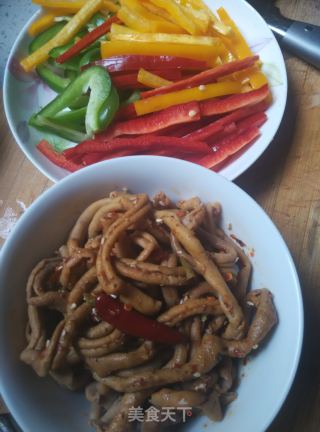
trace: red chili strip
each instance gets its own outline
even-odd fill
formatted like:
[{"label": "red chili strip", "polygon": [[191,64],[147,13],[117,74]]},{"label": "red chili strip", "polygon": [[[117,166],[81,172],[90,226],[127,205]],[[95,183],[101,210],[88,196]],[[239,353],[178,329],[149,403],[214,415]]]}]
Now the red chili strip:
[{"label": "red chili strip", "polygon": [[175,83],[155,89],[147,91],[140,94],[142,99],[153,96],[167,93],[179,90],[206,84],[215,81],[219,78],[233,73],[244,69],[253,65],[259,58],[259,56],[252,56],[254,57],[249,57],[242,60],[239,60],[216,67],[212,69],[206,70],[198,74]]},{"label": "red chili strip", "polygon": [[102,60],[98,60],[84,67],[89,67],[93,65],[98,65],[106,68],[110,73],[122,71],[137,71],[141,68],[155,70],[181,69],[194,70],[202,70],[208,68],[207,62],[185,58],[172,56],[132,55],[123,55],[119,56],[112,56]]},{"label": "red chili strip", "polygon": [[143,116],[116,123],[106,131],[96,136],[100,139],[110,139],[117,136],[124,135],[137,135],[151,133],[162,130],[170,126],[178,124],[194,122],[195,121],[200,120],[200,111],[198,102],[194,101],[169,107],[160,111]]},{"label": "red chili strip", "polygon": [[115,15],[107,20],[102,24],[90,32],[88,33],[65,52],[59,56],[56,60],[59,63],[63,63],[80,53],[84,49],[86,48],[109,31],[112,23],[121,23],[120,19]]},{"label": "red chili strip", "polygon": [[[185,134],[185,138],[201,140],[205,140],[213,136],[221,131],[227,125],[233,122],[237,122],[248,117],[257,113],[260,115],[267,117],[262,113],[268,106],[264,101],[251,106],[244,107],[224,116],[217,120],[205,126],[186,135]],[[248,126],[259,126],[259,124],[252,124],[248,123]],[[261,117],[258,118],[261,119]]]},{"label": "red chili strip", "polygon": [[81,167],[81,166],[67,159],[63,153],[59,153],[54,150],[53,146],[52,146],[45,140],[41,140],[37,145],[37,149],[46,157],[53,163],[58,166],[71,172],[78,171]]},{"label": "red chili strip", "polygon": [[71,160],[79,155],[82,155],[90,153],[103,153],[111,157],[116,157],[117,153],[127,151],[131,154],[150,152],[169,151],[167,152],[197,153],[201,155],[209,154],[210,150],[209,146],[204,142],[175,137],[159,136],[145,135],[134,138],[115,138],[109,141],[97,140],[88,140],[83,142],[72,148],[65,150],[63,154],[66,158]]},{"label": "red chili strip", "polygon": [[240,108],[247,106],[256,104],[264,100],[268,97],[269,93],[269,88],[267,84],[259,89],[244,93],[233,95],[220,99],[215,98],[200,102],[201,115],[206,116],[221,114],[233,111]]},{"label": "red chili strip", "polygon": [[243,132],[236,132],[224,138],[220,142],[215,142],[212,149],[212,153],[201,158],[192,159],[197,163],[207,168],[212,168],[237,152],[260,136],[260,132],[258,128],[252,127]]},{"label": "red chili strip", "polygon": [[186,339],[185,335],[184,335],[177,330],[171,328],[155,320],[148,318],[141,314],[133,310],[129,310],[123,303],[106,294],[102,294],[97,297],[96,306],[97,314],[105,321],[126,334],[140,338],[166,344],[176,344],[184,342]]}]

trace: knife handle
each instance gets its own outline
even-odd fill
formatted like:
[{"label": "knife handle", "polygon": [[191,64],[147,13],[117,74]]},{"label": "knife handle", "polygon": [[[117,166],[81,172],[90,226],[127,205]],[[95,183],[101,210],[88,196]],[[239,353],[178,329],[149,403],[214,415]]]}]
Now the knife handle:
[{"label": "knife handle", "polygon": [[281,41],[283,47],[287,49],[297,56],[316,67],[316,68],[320,69],[320,27],[318,26],[297,21],[293,21],[284,35]]}]

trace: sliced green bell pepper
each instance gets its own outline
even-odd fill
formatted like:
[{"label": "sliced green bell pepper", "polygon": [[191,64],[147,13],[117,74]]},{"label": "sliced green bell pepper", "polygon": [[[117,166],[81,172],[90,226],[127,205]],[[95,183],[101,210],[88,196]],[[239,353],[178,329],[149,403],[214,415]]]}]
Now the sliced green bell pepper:
[{"label": "sliced green bell pepper", "polygon": [[[98,66],[94,66],[82,72],[77,78],[76,77],[65,90],[39,112],[32,117],[29,122],[32,126],[43,129],[45,127],[52,132],[77,142],[91,136],[95,133],[102,131],[110,124],[119,106],[119,98],[116,89],[111,86],[111,80],[109,74],[104,68]],[[86,109],[80,109],[73,112],[67,111],[63,111],[68,107],[72,101],[78,100],[80,96],[90,90],[89,102]],[[84,117],[86,135],[80,132]],[[73,130],[74,126],[77,130]]]}]

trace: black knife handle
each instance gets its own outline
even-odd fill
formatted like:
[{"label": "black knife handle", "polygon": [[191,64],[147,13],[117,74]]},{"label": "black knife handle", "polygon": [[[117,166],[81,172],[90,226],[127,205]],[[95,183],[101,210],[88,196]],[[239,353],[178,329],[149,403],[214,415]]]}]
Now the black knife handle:
[{"label": "black knife handle", "polygon": [[280,42],[284,48],[311,64],[320,70],[320,27],[318,26],[297,21],[293,21],[283,36]]}]

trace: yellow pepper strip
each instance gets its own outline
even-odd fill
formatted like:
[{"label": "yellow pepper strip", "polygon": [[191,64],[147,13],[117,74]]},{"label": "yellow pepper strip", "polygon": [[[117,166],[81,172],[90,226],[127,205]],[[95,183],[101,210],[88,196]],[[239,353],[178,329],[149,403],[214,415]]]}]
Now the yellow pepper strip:
[{"label": "yellow pepper strip", "polygon": [[[232,82],[216,83],[205,85],[205,88],[200,90],[199,87],[195,87],[183,90],[173,92],[161,95],[158,95],[136,101],[134,104],[137,115],[141,115],[161,110],[171,106],[192,101],[197,101],[233,94],[242,92],[242,87],[240,83],[230,81]],[[192,111],[188,114],[192,117]]]},{"label": "yellow pepper strip", "polygon": [[100,9],[102,4],[102,0],[88,0],[75,16],[74,15],[68,23],[62,28],[60,32],[49,41],[37,50],[30,55],[25,58],[21,61],[21,65],[26,72],[31,71],[35,67],[47,60],[49,55],[50,50],[58,46],[66,44],[69,40],[73,38],[90,18]]},{"label": "yellow pepper strip", "polygon": [[266,77],[263,72],[259,71],[254,73],[253,73],[250,75],[249,76],[250,83],[252,88],[254,89],[258,89],[268,83],[268,81]]},{"label": "yellow pepper strip", "polygon": [[142,68],[140,68],[137,77],[137,81],[147,87],[153,88],[157,88],[168,85],[172,83],[172,81],[167,80]]},{"label": "yellow pepper strip", "polygon": [[223,35],[228,35],[230,34],[232,30],[230,26],[225,24],[221,22],[207,5],[206,3],[201,0],[181,0],[183,5],[189,6],[187,5],[189,5],[194,9],[200,10],[207,13],[207,14],[210,18],[212,25],[213,29],[214,29],[219,33]]},{"label": "yellow pepper strip", "polygon": [[101,42],[101,57],[105,58],[116,55],[165,55],[183,57],[205,61],[211,64],[216,61],[216,58],[219,54],[221,48],[217,46],[189,45],[183,44],[170,44],[148,43],[121,41],[107,41],[105,42]]},{"label": "yellow pepper strip", "polygon": [[114,23],[111,26],[110,30],[110,34],[109,36],[117,34],[117,35],[122,34],[138,34],[139,32],[128,27]]},{"label": "yellow pepper strip", "polygon": [[230,38],[231,42],[230,48],[236,55],[238,59],[242,59],[253,55],[248,45],[235,23],[230,17],[223,7],[218,9],[218,14],[223,23],[230,26],[232,29],[233,34]]},{"label": "yellow pepper strip", "polygon": [[[68,10],[68,13],[76,13],[89,1],[85,0],[77,0],[73,1],[65,0],[32,0],[34,3],[50,9],[55,9]],[[110,0],[103,0],[102,2],[101,9],[106,9],[110,11],[116,13],[120,7],[114,3]]]},{"label": "yellow pepper strip", "polygon": [[178,33],[181,31],[179,27],[172,23],[164,20],[160,21],[161,17],[159,17],[159,20],[152,20],[148,18],[125,6],[122,6],[118,12],[117,15],[120,20],[129,27],[139,32],[155,33],[159,32],[172,33]]},{"label": "yellow pepper strip", "polygon": [[210,18],[206,12],[202,10],[198,10],[189,5],[189,6],[180,5],[180,6],[183,11],[195,24],[198,29],[197,35],[198,34],[206,34],[210,23]]},{"label": "yellow pepper strip", "polygon": [[131,34],[128,33],[124,34],[111,34],[109,39],[113,41],[146,42],[171,43],[192,45],[196,45],[213,46],[222,47],[221,39],[205,36],[195,36],[184,34],[177,34],[155,33],[137,33]]},{"label": "yellow pepper strip", "polygon": [[51,27],[54,22],[56,15],[53,13],[48,13],[43,15],[35,21],[29,26],[28,31],[29,35],[33,37],[42,32],[48,28]]},{"label": "yellow pepper strip", "polygon": [[170,15],[173,21],[188,32],[193,35],[197,34],[197,27],[193,21],[186,15],[178,4],[171,0],[150,0],[152,4],[153,4],[167,11]]},{"label": "yellow pepper strip", "polygon": [[158,7],[147,0],[144,0],[140,2],[143,6],[146,9],[150,12],[157,16],[159,16],[164,19],[168,21],[173,22],[171,17],[169,13],[165,10],[163,9]]}]

